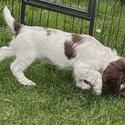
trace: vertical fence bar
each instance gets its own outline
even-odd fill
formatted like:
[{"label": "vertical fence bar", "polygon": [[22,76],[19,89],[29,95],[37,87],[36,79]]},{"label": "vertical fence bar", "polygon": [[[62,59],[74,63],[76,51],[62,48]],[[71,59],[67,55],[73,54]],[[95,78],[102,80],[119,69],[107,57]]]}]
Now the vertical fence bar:
[{"label": "vertical fence bar", "polygon": [[[99,12],[100,4],[100,0],[98,0],[97,5],[96,15],[98,16]],[[96,16],[95,23],[95,30],[96,28],[97,18]],[[95,31],[94,29],[94,33],[95,35]]]},{"label": "vertical fence bar", "polygon": [[74,25],[75,17],[73,17],[72,26],[72,32],[74,31],[73,28],[74,30]]},{"label": "vertical fence bar", "polygon": [[115,48],[116,48],[118,39],[119,31],[119,30],[121,19],[122,12],[123,6],[122,6],[120,10],[120,13],[118,23],[118,27],[117,31],[116,36]]},{"label": "vertical fence bar", "polygon": [[[18,7],[19,5],[19,10],[18,11],[20,15],[21,11],[20,0],[19,0],[19,4]],[[18,16],[18,20],[20,20],[20,16]]]},{"label": "vertical fence bar", "polygon": [[79,8],[80,2],[82,0],[78,0],[77,8]]},{"label": "vertical fence bar", "polygon": [[11,5],[11,1],[9,0],[8,3],[8,5]]},{"label": "vertical fence bar", "polygon": [[3,4],[7,5],[7,0],[5,0],[5,3]]},{"label": "vertical fence bar", "polygon": [[58,22],[58,12],[56,15],[56,21],[55,26],[57,30]]},{"label": "vertical fence bar", "polygon": [[40,14],[39,19],[39,27],[41,25],[42,13],[42,9],[40,9],[40,11],[39,16]]},{"label": "vertical fence bar", "polygon": [[34,15],[34,8],[32,7],[31,19],[31,23],[29,24],[33,25]]},{"label": "vertical fence bar", "polygon": [[123,44],[121,53],[122,57],[124,55],[125,57],[124,53],[125,45],[125,35],[124,33],[123,40]]},{"label": "vertical fence bar", "polygon": [[[96,0],[89,0],[89,3],[92,3],[88,5],[90,6],[91,4],[91,9],[88,11],[92,11],[89,13],[91,13],[91,17],[89,29],[89,35],[93,36],[91,35],[93,35],[94,23],[95,14],[96,6]],[[88,9],[89,9],[89,8],[88,7]]]},{"label": "vertical fence bar", "polygon": [[109,44],[111,36],[112,29],[114,16],[115,12],[116,0],[115,3],[113,7],[112,14],[111,24],[109,32],[108,43],[108,47],[109,45]]},{"label": "vertical fence bar", "polygon": [[67,15],[65,15],[64,20],[64,24],[63,29],[65,32],[66,25],[66,21]]},{"label": "vertical fence bar", "polygon": [[102,41],[104,30],[104,28],[106,20],[107,13],[108,9],[108,0],[105,1],[107,2],[106,5],[105,11],[104,18],[102,26],[101,38],[99,39]]},{"label": "vertical fence bar", "polygon": [[87,8],[88,6],[88,0],[86,0],[85,6],[87,7],[84,9],[89,9]]},{"label": "vertical fence bar", "polygon": [[20,13],[21,17],[20,15],[20,21],[23,25],[24,24],[25,12],[26,7],[25,9],[26,4],[25,6],[25,0],[22,0],[21,11],[21,15]]},{"label": "vertical fence bar", "polygon": [[48,11],[47,19],[47,23],[46,25],[48,28],[49,24],[49,19],[50,11]]},{"label": "vertical fence bar", "polygon": [[11,7],[12,5],[11,9],[12,7],[12,15],[14,13],[13,9],[14,11],[14,0],[12,0]]},{"label": "vertical fence bar", "polygon": [[70,5],[71,7],[72,3],[72,0],[70,0],[69,6]]},{"label": "vertical fence bar", "polygon": [[80,35],[82,33],[83,25],[83,19],[81,19],[80,31]]}]

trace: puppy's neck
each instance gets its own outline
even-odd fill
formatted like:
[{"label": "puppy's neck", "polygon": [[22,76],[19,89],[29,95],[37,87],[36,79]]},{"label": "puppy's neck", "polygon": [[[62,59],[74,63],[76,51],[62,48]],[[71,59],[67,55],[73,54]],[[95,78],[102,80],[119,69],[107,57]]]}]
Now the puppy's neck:
[{"label": "puppy's neck", "polygon": [[103,73],[108,66],[113,62],[119,60],[121,58],[123,58],[116,54],[118,53],[114,50],[109,49],[108,53],[107,54],[104,58],[104,63],[102,64],[104,64],[102,68],[101,73]]}]

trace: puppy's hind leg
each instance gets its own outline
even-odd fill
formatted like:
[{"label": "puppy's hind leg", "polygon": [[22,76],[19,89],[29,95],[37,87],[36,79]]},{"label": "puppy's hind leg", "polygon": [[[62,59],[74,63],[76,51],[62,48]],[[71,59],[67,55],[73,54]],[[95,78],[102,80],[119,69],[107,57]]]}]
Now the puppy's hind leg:
[{"label": "puppy's hind leg", "polygon": [[4,59],[15,55],[15,52],[9,47],[3,46],[5,47],[1,47],[0,50],[0,61],[3,61]]},{"label": "puppy's hind leg", "polygon": [[25,77],[24,73],[23,72],[35,59],[35,57],[33,56],[27,56],[23,57],[17,57],[13,63],[11,64],[10,68],[13,74],[21,84],[26,85],[36,85],[34,82]]}]

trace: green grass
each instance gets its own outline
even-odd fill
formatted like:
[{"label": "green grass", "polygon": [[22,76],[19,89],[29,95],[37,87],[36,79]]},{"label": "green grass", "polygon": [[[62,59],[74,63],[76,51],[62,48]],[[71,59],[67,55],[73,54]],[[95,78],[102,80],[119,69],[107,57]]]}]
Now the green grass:
[{"label": "green grass", "polygon": [[[33,63],[25,72],[26,76],[38,84],[34,87],[26,87],[19,84],[12,74],[9,67],[12,62],[15,58],[7,59],[0,63],[0,125],[125,125],[125,100],[118,95],[111,95],[107,90],[103,90],[102,96],[98,97],[92,95],[91,92],[81,90],[75,87],[75,84],[72,71],[65,70],[61,70],[54,66],[49,64],[44,63],[38,60]],[[49,15],[49,20],[47,23],[48,17],[48,11],[35,9],[28,7],[26,14],[26,24],[47,26],[52,27],[56,27],[56,22],[54,16],[58,14],[50,12]],[[106,22],[104,26],[104,29],[102,37],[102,42],[107,45],[114,47],[116,43],[112,41],[117,33],[117,28],[115,29],[118,20],[114,20],[114,23],[111,35],[111,41],[108,41],[110,28],[111,18],[108,17],[113,15],[111,13],[113,1],[112,1],[107,11],[108,15],[106,18]],[[73,18],[66,16],[62,15],[58,15],[57,28],[71,32],[80,32],[81,20],[75,18],[73,27]],[[0,13],[0,47],[8,44],[11,38],[11,33],[4,25],[2,13]],[[105,7],[106,4],[104,0],[101,0],[101,2],[96,21],[96,28],[102,29],[104,17]],[[124,27],[124,21],[120,25],[120,32],[118,36],[118,42],[120,46],[116,48],[120,53],[122,47],[125,48],[121,44],[123,44]],[[83,21],[85,24],[82,32],[87,32],[88,24],[86,21]],[[95,32],[95,36],[97,39],[101,39],[101,34]],[[15,9],[14,14],[18,20],[18,13],[17,15],[19,9]],[[14,1],[14,8],[17,8],[19,4],[18,1]],[[0,6],[1,12],[4,5],[3,0],[1,0]],[[121,10],[119,4],[117,4],[117,11]],[[31,21],[33,11],[34,20]],[[42,19],[38,18],[41,14]],[[125,17],[122,14],[123,21]],[[75,6],[75,0],[73,0]],[[125,54],[123,50],[123,55]],[[11,6],[12,5],[7,2]]]}]

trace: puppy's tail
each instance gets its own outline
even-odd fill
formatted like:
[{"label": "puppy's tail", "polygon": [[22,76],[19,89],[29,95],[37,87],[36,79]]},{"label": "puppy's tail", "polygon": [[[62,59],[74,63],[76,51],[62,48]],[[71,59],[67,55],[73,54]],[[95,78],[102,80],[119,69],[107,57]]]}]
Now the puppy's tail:
[{"label": "puppy's tail", "polygon": [[15,20],[12,16],[10,11],[5,5],[4,10],[4,17],[7,24],[12,31],[14,33],[18,34],[23,25]]}]

